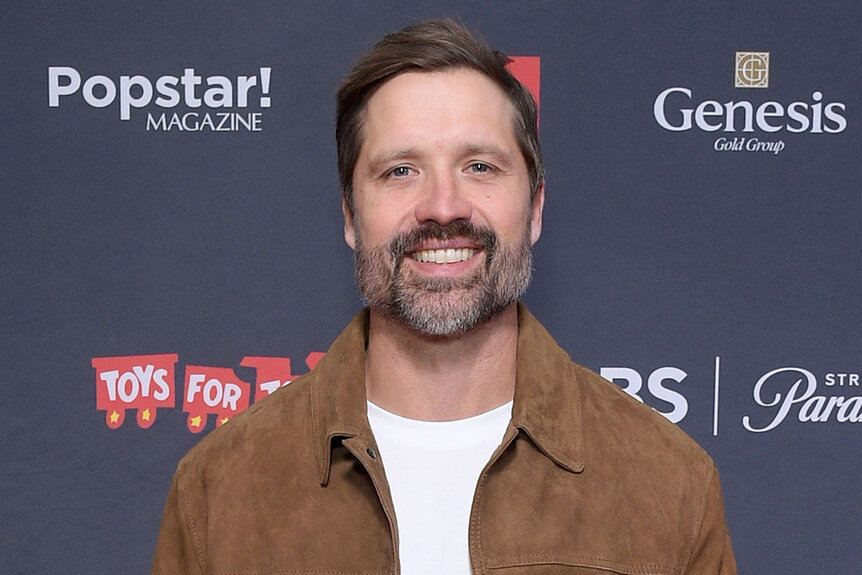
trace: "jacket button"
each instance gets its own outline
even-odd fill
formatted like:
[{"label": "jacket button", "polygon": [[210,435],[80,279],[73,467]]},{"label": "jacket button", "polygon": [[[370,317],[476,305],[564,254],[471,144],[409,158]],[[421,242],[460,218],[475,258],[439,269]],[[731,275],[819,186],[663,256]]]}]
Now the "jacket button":
[{"label": "jacket button", "polygon": [[370,447],[369,446],[366,450],[367,454],[373,459],[376,459],[377,456],[375,450]]}]

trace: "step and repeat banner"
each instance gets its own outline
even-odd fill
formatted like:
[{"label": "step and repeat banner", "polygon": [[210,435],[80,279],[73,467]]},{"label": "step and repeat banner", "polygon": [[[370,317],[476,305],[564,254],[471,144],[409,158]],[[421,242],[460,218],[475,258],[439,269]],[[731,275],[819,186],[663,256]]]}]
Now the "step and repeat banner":
[{"label": "step and repeat banner", "polygon": [[487,2],[404,2],[169,3],[6,3],[2,27],[2,169],[0,350],[2,457],[2,571],[6,573],[147,573],[170,480],[178,459],[207,432],[312,368],[361,304],[352,279],[351,251],[344,243],[334,140],[334,92],[356,57],[386,33],[428,16],[458,18],[515,59],[515,71],[539,100],[547,180],[545,220],[526,303],[576,361],[599,372],[686,430],[714,457],[722,476],[727,515],[741,574],[862,574],[862,295],[862,101],[862,6],[855,2]]}]

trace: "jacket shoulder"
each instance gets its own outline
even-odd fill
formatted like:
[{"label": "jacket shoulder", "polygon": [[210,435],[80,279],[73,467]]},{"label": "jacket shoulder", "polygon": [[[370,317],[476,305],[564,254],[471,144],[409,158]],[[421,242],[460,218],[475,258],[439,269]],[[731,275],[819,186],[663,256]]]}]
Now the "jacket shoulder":
[{"label": "jacket shoulder", "polygon": [[252,405],[223,425],[213,430],[190,450],[179,462],[177,475],[208,475],[214,468],[221,477],[228,477],[230,469],[243,476],[242,471],[264,462],[274,460],[275,452],[282,452],[293,461],[303,458],[297,449],[311,453],[309,448],[311,431],[310,416],[310,391],[313,380],[305,374]]},{"label": "jacket shoulder", "polygon": [[648,467],[676,468],[685,475],[698,474],[701,481],[712,475],[714,466],[710,457],[686,432],[650,407],[639,401],[614,384],[589,369],[573,363],[573,374],[582,400],[586,445],[593,445],[593,457],[599,452],[618,455],[631,463],[640,463]]}]

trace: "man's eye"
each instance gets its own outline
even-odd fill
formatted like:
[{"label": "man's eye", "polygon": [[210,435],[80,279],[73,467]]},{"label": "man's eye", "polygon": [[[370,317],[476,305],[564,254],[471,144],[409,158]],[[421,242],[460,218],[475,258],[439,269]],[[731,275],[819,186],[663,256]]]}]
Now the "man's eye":
[{"label": "man's eye", "polygon": [[479,162],[472,163],[470,166],[471,171],[475,173],[485,173],[491,170],[491,167],[487,164]]},{"label": "man's eye", "polygon": [[411,171],[410,167],[404,166],[398,166],[389,172],[391,176],[398,177],[405,177],[410,175]]}]

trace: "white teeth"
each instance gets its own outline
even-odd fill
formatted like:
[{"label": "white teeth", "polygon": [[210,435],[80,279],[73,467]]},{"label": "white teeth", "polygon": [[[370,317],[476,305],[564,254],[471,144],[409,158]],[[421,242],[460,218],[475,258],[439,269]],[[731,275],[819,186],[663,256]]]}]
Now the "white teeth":
[{"label": "white teeth", "polygon": [[412,254],[413,259],[422,262],[426,262],[442,264],[454,263],[470,259],[475,254],[475,250],[468,248],[453,249],[424,250],[418,251]]}]

